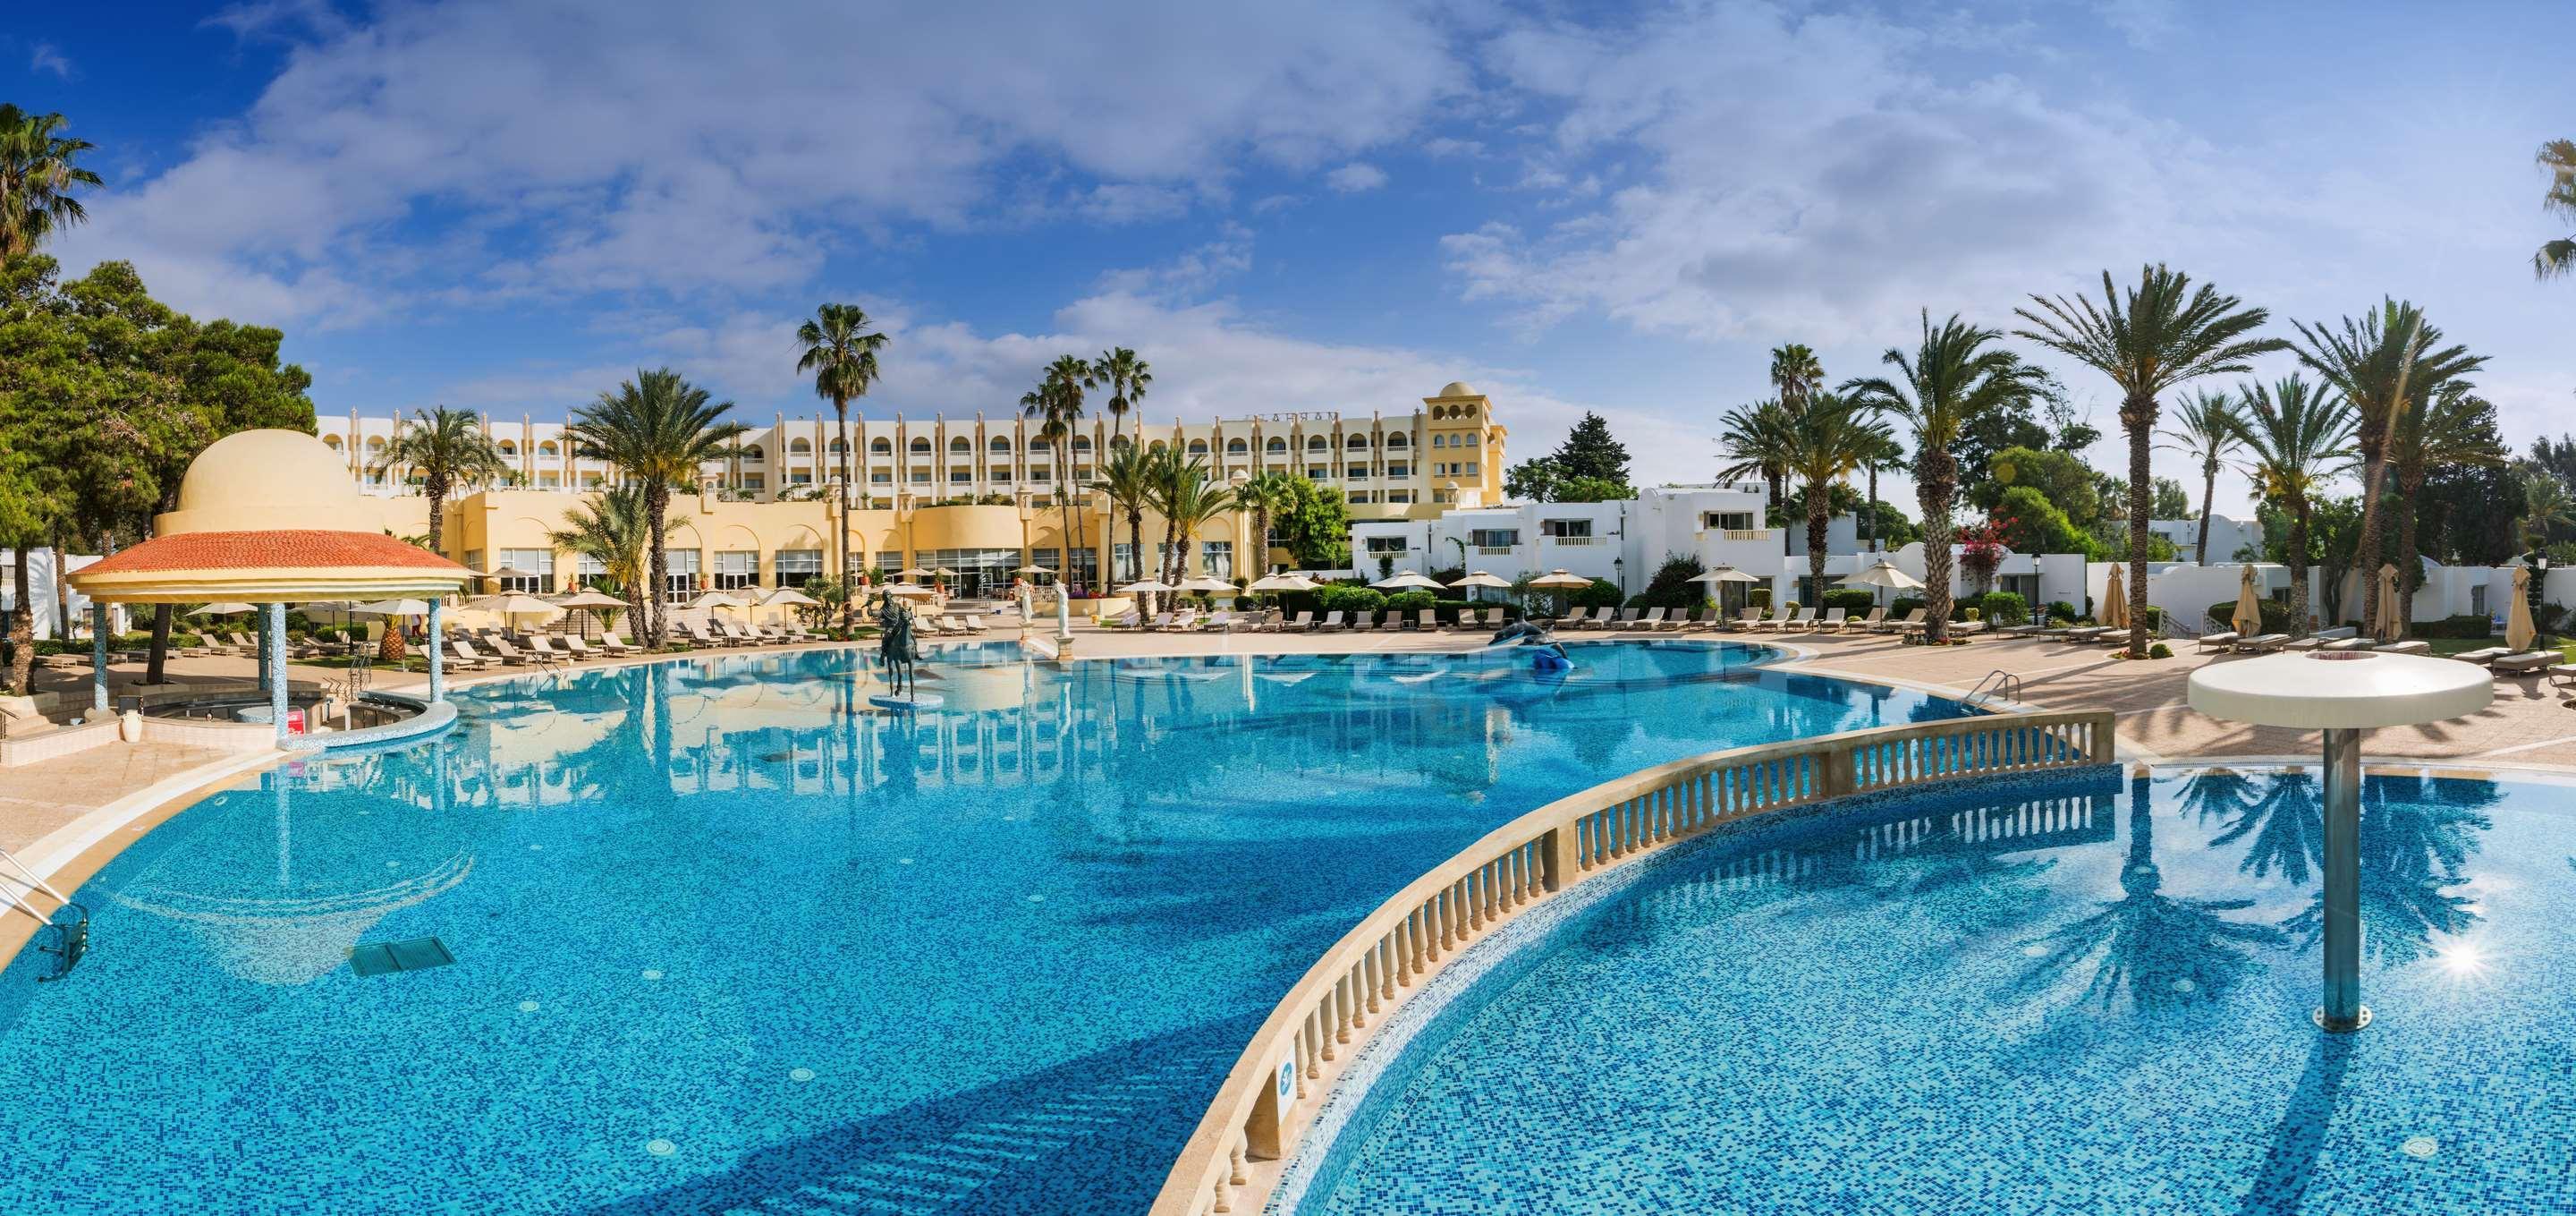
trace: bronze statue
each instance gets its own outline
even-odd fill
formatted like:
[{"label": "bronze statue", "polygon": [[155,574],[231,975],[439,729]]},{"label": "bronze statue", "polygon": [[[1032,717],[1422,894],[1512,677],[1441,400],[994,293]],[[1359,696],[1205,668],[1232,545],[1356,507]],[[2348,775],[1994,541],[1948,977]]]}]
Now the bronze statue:
[{"label": "bronze statue", "polygon": [[881,630],[880,657],[885,669],[889,695],[911,693],[914,689],[914,667],[920,656],[915,636],[913,614],[907,605],[890,594],[881,593],[878,599],[877,614]]}]

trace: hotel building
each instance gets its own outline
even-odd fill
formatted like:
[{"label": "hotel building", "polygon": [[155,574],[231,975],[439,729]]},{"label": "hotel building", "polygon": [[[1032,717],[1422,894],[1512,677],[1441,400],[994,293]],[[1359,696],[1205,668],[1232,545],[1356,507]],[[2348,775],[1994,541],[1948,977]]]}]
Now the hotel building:
[{"label": "hotel building", "polygon": [[[1293,412],[1180,424],[1086,416],[1060,456],[1021,415],[850,420],[849,553],[837,562],[829,554],[842,509],[831,492],[842,465],[839,429],[832,419],[774,417],[738,441],[735,455],[702,468],[699,495],[674,502],[687,521],[671,531],[667,598],[684,599],[709,588],[789,585],[849,569],[950,568],[968,593],[998,590],[1025,564],[1055,570],[1069,555],[1072,581],[1091,589],[1135,577],[1124,526],[1097,491],[1077,496],[1068,540],[1058,478],[1089,487],[1101,459],[1120,443],[1172,447],[1201,460],[1219,484],[1281,471],[1342,490],[1357,521],[1423,519],[1501,499],[1506,434],[1485,395],[1454,381],[1402,415]],[[506,484],[475,488],[448,506],[442,540],[448,555],[480,570],[507,566],[530,573],[516,589],[557,592],[596,572],[546,540],[581,493],[616,483],[615,470],[577,455],[563,423],[487,418],[483,428],[514,469]],[[404,536],[425,532],[427,512],[409,468],[383,466],[382,455],[408,419],[352,415],[322,420],[321,439],[345,457],[350,475],[384,512],[383,526]],[[1188,568],[1228,577],[1287,560],[1283,551],[1237,565],[1252,548],[1247,521],[1228,514],[1204,528]],[[1172,541],[1149,515],[1145,542],[1158,550]]]}]

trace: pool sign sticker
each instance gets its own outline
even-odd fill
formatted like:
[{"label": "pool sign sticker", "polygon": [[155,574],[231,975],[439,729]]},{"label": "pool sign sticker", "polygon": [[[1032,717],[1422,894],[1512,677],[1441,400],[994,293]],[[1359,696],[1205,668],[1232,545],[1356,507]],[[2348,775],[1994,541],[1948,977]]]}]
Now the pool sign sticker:
[{"label": "pool sign sticker", "polygon": [[306,723],[305,710],[301,708],[290,708],[287,712],[286,722],[288,735],[299,736],[306,734]]},{"label": "pool sign sticker", "polygon": [[1295,1066],[1293,1057],[1282,1062],[1278,1071],[1276,1085],[1277,1091],[1276,1095],[1280,1102],[1283,1111],[1287,1108],[1287,1104],[1292,1095]]}]

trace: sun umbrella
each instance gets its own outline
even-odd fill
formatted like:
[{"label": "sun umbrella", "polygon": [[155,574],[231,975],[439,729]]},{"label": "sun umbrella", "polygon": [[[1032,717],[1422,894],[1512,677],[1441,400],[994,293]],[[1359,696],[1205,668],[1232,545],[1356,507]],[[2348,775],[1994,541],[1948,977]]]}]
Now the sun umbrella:
[{"label": "sun umbrella", "polygon": [[2392,564],[2383,564],[2379,573],[2377,623],[2376,636],[2380,641],[2391,642],[2399,640],[2403,623],[2398,584],[2398,568]]},{"label": "sun umbrella", "polygon": [[2115,563],[2110,566],[2103,603],[2099,607],[2096,616],[2099,624],[2115,629],[2127,628],[2130,624],[2127,592],[2124,583],[2123,565]]},{"label": "sun umbrella", "polygon": [[1530,585],[1536,587],[1561,588],[1571,589],[1589,587],[1594,580],[1586,577],[1573,575],[1561,568],[1530,580]]},{"label": "sun umbrella", "polygon": [[1370,584],[1374,588],[1389,590],[1404,590],[1417,589],[1444,590],[1443,584],[1415,572],[1406,571]]},{"label": "sun umbrella", "polygon": [[1208,575],[1201,575],[1186,579],[1178,585],[1178,590],[1186,592],[1215,593],[1230,593],[1237,589],[1231,581]]},{"label": "sun umbrella", "polygon": [[[1847,587],[1881,587],[1898,590],[1921,589],[1925,583],[1886,560],[1882,559],[1866,569],[1840,579],[1840,585]],[[1756,581],[1747,576],[1743,581]]]},{"label": "sun umbrella", "polygon": [[914,567],[901,570],[896,572],[896,578],[907,579],[933,577],[935,572]]},{"label": "sun umbrella", "polygon": [[[2247,564],[2241,570],[2240,593],[2231,617],[2231,624],[2236,632],[2246,637],[2261,633],[2261,617],[2255,583],[2257,573],[2253,565]],[[2115,577],[2118,568],[2113,566]]]},{"label": "sun umbrella", "polygon": [[1319,585],[1301,575],[1290,573],[1264,575],[1250,584],[1248,590],[1267,593],[1315,590]]},{"label": "sun umbrella", "polygon": [[902,597],[929,597],[936,594],[933,589],[910,583],[895,583],[884,586],[883,591],[887,594]]},{"label": "sun umbrella", "polygon": [[[1763,581],[1729,565],[1721,564],[1708,569],[1687,581],[1714,584],[1737,583],[1755,583]],[[1852,582],[1850,578],[1844,582]]]},{"label": "sun umbrella", "polygon": [[2528,568],[2516,566],[2512,576],[2512,592],[2507,621],[2505,640],[2507,646],[2517,652],[2529,650],[2536,637],[2537,631],[2529,606],[2529,592],[2530,572]]},{"label": "sun umbrella", "polygon": [[611,608],[622,609],[629,606],[626,600],[591,589],[583,589],[552,600],[557,606],[568,610],[575,609]]},{"label": "sun umbrella", "polygon": [[702,593],[690,602],[690,607],[698,609],[737,608],[746,606],[746,601],[728,592],[719,590]]},{"label": "sun umbrella", "polygon": [[258,611],[258,606],[240,602],[220,602],[205,605],[191,612],[190,616],[215,616],[254,612]]},{"label": "sun umbrella", "polygon": [[1053,572],[1052,570],[1031,564],[1013,569],[1013,573],[1024,575],[1048,574]]},{"label": "sun umbrella", "polygon": [[427,616],[429,609],[428,603],[418,599],[401,598],[358,604],[352,610],[353,614],[364,615],[398,617]]},{"label": "sun umbrella", "polygon": [[1144,579],[1116,588],[1118,593],[1124,595],[1171,592],[1180,589],[1156,580]]},{"label": "sun umbrella", "polygon": [[462,608],[508,616],[551,616],[559,614],[564,610],[550,601],[524,593],[499,593],[465,601]]},{"label": "sun umbrella", "polygon": [[952,569],[943,566],[932,571],[932,576],[940,578],[958,578],[958,572]]},{"label": "sun umbrella", "polygon": [[1507,589],[1510,585],[1508,581],[1482,570],[1471,572],[1447,585],[1452,588],[1469,588],[1473,587]]},{"label": "sun umbrella", "polygon": [[494,569],[478,573],[478,577],[492,579],[534,578],[540,577],[532,572],[505,565]]},{"label": "sun umbrella", "polygon": [[795,588],[779,588],[772,592],[761,602],[763,606],[785,606],[789,607],[808,606],[820,606],[821,602]]}]

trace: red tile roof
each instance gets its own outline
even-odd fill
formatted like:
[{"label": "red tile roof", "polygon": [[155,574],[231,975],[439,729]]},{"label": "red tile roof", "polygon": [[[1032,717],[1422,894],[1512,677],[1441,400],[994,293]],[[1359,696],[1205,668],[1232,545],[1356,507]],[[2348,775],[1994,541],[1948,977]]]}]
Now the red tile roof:
[{"label": "red tile roof", "polygon": [[189,533],[154,538],[74,572],[83,576],[192,570],[401,568],[466,574],[468,569],[441,556],[384,534],[326,530],[269,530],[261,531]]}]

